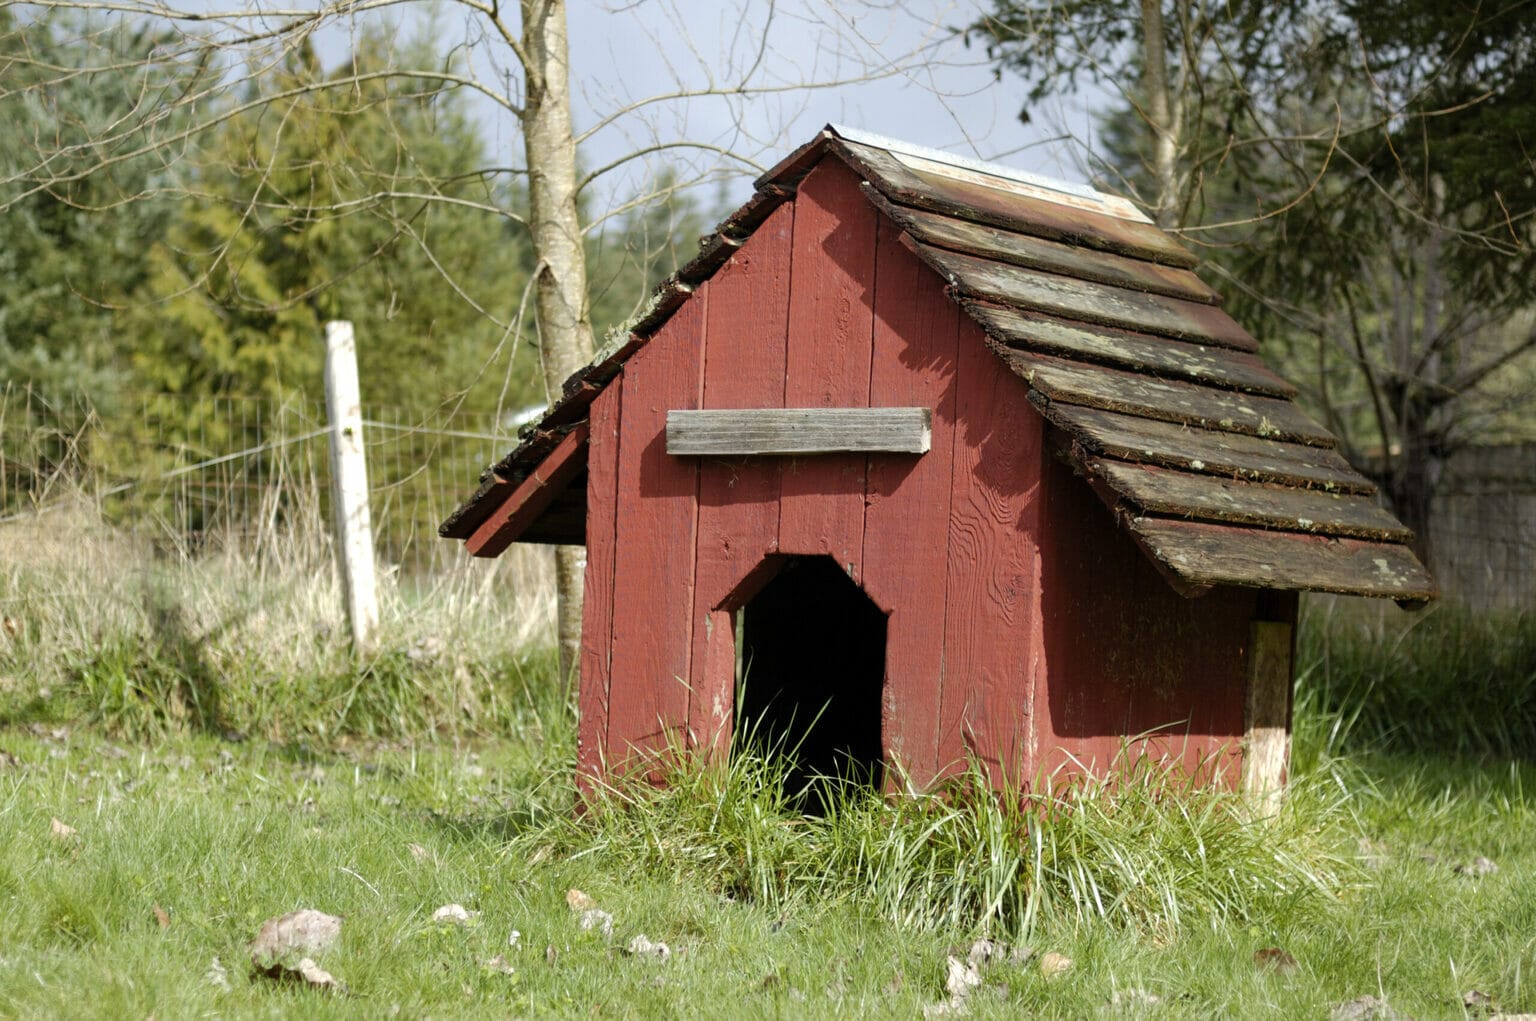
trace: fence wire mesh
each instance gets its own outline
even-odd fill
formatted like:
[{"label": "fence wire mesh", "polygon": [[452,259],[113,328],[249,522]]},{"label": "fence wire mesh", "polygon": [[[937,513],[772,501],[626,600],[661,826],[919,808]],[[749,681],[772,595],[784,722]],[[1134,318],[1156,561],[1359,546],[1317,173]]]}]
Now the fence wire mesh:
[{"label": "fence wire mesh", "polygon": [[[161,394],[139,396],[111,408],[98,408],[79,393],[45,393],[27,386],[0,383],[0,521],[38,515],[87,500],[113,525],[170,551],[191,555],[215,549],[255,553],[297,525],[317,525],[329,520],[329,464],[323,404],[299,399],[279,402],[225,398],[192,400]],[[482,468],[515,444],[515,425],[490,414],[444,409],[427,413],[364,405],[364,430],[374,534],[380,563],[408,574],[443,570],[464,558],[461,547],[437,538],[437,526],[472,489]]]}]

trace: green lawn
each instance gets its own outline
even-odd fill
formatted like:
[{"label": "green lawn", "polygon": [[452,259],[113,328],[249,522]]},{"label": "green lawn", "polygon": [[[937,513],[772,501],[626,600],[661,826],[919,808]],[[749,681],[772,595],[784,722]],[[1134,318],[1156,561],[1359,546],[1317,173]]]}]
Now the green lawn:
[{"label": "green lawn", "polygon": [[[477,575],[421,593],[387,585],[385,647],[359,663],[333,628],[334,581],[327,559],[162,561],[105,536],[94,546],[27,533],[0,549],[0,1017],[382,1016],[860,1017],[980,1016],[1085,1018],[1099,1016],[1324,1018],[1369,994],[1420,1020],[1491,1014],[1461,1005],[1474,989],[1510,1013],[1536,1009],[1536,618],[1313,607],[1301,632],[1293,786],[1279,819],[1255,822],[1231,796],[1189,790],[1148,768],[1062,801],[852,796],[822,820],[796,815],[760,763],[676,776],[669,788],[614,791],[597,813],[573,815],[573,715],[550,660],[508,623],[518,575]],[[339,941],[313,958],[348,987],[344,995],[256,975],[246,947],[264,921],[304,907],[344,917]],[[959,1002],[945,986],[980,936],[1004,942],[1019,960],[980,967]],[[575,888],[612,916],[612,932],[582,928],[566,897]],[[669,946],[668,960],[626,952],[640,935]],[[431,920],[450,903],[478,913],[466,927]],[[1275,970],[1254,963],[1270,947],[1295,965]],[[1047,977],[1046,959],[1073,965]]]},{"label": "green lawn", "polygon": [[[549,773],[562,743],[530,739],[457,748],[368,745],[314,752],[263,743],[180,737],[142,746],[116,746],[89,729],[54,735],[18,729],[0,735],[7,763],[0,775],[0,1014],[8,1016],[576,1016],[915,1017],[945,999],[946,956],[965,953],[976,927],[898,924],[858,885],[786,879],[767,904],[749,889],[722,890],[703,830],[656,818],[664,803],[607,812],[604,822],[564,823],[569,785]],[[1461,1017],[1464,992],[1487,992],[1505,1011],[1536,1011],[1536,818],[1527,791],[1536,779],[1532,765],[1416,760],[1376,755],[1347,760],[1315,786],[1344,785],[1310,846],[1346,848],[1352,859],[1329,889],[1264,900],[1244,918],[1191,910],[1177,925],[1042,916],[1030,930],[991,933],[1037,951],[1028,963],[991,965],[965,1002],[972,1016],[1326,1017],[1336,1004],[1370,993],[1419,1018]],[[349,987],[343,996],[255,977],[245,947],[264,919],[306,906],[345,917],[340,941],[316,960]],[[581,930],[565,896],[577,887],[613,916],[613,934]],[[1298,962],[1290,975],[1256,968],[1254,951],[1279,946]],[[631,956],[624,949],[640,933],[670,945],[669,961]],[[432,923],[431,913],[450,902],[480,913],[468,927]],[[768,804],[762,824],[795,833],[833,826],[777,814]],[[1048,980],[1037,965],[1048,950],[1073,959],[1071,970]],[[720,822],[719,854],[731,849],[739,823]],[[1498,867],[1484,876],[1457,873],[1481,855]],[[693,832],[693,841],[667,868],[668,846]],[[54,818],[78,832],[56,836]],[[500,954],[513,973],[487,966]],[[780,849],[782,870],[797,851]],[[864,804],[847,815],[882,811]]]}]

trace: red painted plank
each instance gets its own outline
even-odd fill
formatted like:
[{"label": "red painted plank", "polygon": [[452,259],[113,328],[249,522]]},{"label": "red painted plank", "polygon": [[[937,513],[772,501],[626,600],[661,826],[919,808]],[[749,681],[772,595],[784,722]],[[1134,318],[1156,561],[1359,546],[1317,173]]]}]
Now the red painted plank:
[{"label": "red painted plank", "polygon": [[497,557],[515,541],[544,511],[565,486],[584,466],[589,425],[583,422],[577,424],[540,463],[486,519],[466,541],[466,547],[471,554],[481,557]]},{"label": "red painted plank", "polygon": [[[841,163],[827,160],[810,172],[797,192],[793,230],[793,274],[790,294],[785,401],[789,407],[866,407],[869,397],[877,213],[861,193],[858,178]],[[793,460],[783,471],[779,549],[794,554],[830,554],[859,582],[867,456],[863,455],[829,455]]]},{"label": "red painted plank", "polygon": [[892,782],[900,779],[900,769],[915,789],[928,788],[937,774],[941,682],[945,674],[944,649],[947,545],[956,411],[956,355],[960,310],[943,294],[942,281],[903,247],[894,223],[881,221],[876,262],[875,312],[870,406],[912,406],[932,409],[932,449],[924,456],[874,455],[869,458],[862,564],[865,590],[878,605],[890,611],[881,731]]},{"label": "red painted plank", "polygon": [[590,413],[587,494],[588,515],[581,646],[578,687],[578,785],[585,795],[605,771],[610,692],[610,651],[612,639],[617,480],[621,386],[611,386],[593,402]]},{"label": "red painted plank", "polygon": [[[693,614],[693,664],[689,716],[690,745],[722,755],[728,753],[734,704],[735,654],[733,607],[721,605],[752,569],[777,548],[781,458],[701,459]],[[794,206],[779,206],[709,282],[703,405],[707,409],[783,407]]]},{"label": "red painted plank", "polygon": [[948,589],[945,617],[945,665],[941,706],[938,765],[942,772],[964,767],[968,755],[976,757],[992,774],[994,783],[1031,780],[1034,758],[1031,737],[1032,686],[1038,657],[1040,504],[1039,493],[1044,421],[1028,402],[1024,383],[987,349],[979,326],[963,318],[958,339],[958,392],[948,553]]},{"label": "red painted plank", "polygon": [[617,491],[620,509],[616,533],[612,667],[608,748],[614,766],[620,766],[634,754],[654,754],[686,743],[698,471],[696,460],[670,457],[665,451],[664,422],[668,409],[695,409],[699,406],[707,297],[702,288],[674,315],[646,347],[624,367]]},{"label": "red painted plank", "polygon": [[1245,648],[1261,595],[1248,589],[1219,588],[1200,598],[1187,599],[1175,593],[1083,481],[1067,465],[1050,458],[1045,472],[1041,579],[1046,598],[1042,647],[1046,661],[1034,702],[1040,744],[1039,769],[1064,775],[1085,769],[1100,774],[1123,762],[1123,745],[1130,736],[1149,735],[1132,748],[1170,759],[1208,778],[1219,772],[1228,784],[1237,780],[1237,750],[1244,728]]}]

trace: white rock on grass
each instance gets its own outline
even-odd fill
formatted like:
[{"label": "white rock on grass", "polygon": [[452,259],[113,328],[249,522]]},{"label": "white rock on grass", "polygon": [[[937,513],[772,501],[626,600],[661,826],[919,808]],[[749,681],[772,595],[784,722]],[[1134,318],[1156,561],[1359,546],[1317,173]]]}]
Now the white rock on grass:
[{"label": "white rock on grass", "polygon": [[670,957],[672,952],[666,943],[650,940],[645,934],[639,934],[632,939],[628,946],[628,953],[634,956],[651,958],[665,963]]},{"label": "white rock on grass", "polygon": [[248,947],[254,964],[261,969],[290,957],[317,954],[332,946],[339,937],[342,919],[313,909],[303,909],[265,921]]},{"label": "white rock on grass", "polygon": [[451,903],[438,908],[430,918],[434,923],[464,926],[474,921],[481,914],[476,911],[471,911],[456,903]]}]

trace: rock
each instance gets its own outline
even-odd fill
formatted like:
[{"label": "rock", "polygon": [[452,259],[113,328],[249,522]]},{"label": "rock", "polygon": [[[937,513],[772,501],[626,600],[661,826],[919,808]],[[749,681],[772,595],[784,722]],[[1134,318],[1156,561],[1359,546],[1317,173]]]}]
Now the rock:
[{"label": "rock", "polygon": [[470,924],[478,916],[480,912],[469,911],[460,904],[452,903],[438,908],[430,918],[435,923],[448,924],[462,926]]},{"label": "rock", "polygon": [[945,989],[952,999],[962,999],[982,983],[978,966],[971,962],[965,962],[954,956],[949,956],[946,960],[946,974]]},{"label": "rock", "polygon": [[1073,968],[1074,964],[1073,960],[1061,954],[1054,952],[1047,952],[1041,958],[1039,964],[1040,973],[1047,979],[1057,978]]},{"label": "rock", "polygon": [[1497,873],[1498,865],[1486,857],[1478,856],[1470,863],[1460,865],[1456,867],[1455,872],[1460,875],[1476,878]]},{"label": "rock", "polygon": [[249,946],[253,964],[260,969],[265,969],[276,963],[295,956],[306,956],[319,953],[330,947],[339,936],[342,919],[316,910],[304,909],[265,921]]},{"label": "rock", "polygon": [[1385,1000],[1371,995],[1363,995],[1350,1001],[1337,1005],[1330,1014],[1331,1021],[1413,1021],[1410,1017],[1390,1007]]},{"label": "rock", "polygon": [[1278,947],[1268,947],[1255,951],[1253,956],[1254,964],[1259,970],[1278,975],[1293,975],[1300,969],[1298,963],[1292,955]]},{"label": "rock", "polygon": [[611,938],[613,929],[613,918],[610,913],[594,908],[583,911],[579,919],[579,928],[583,931],[599,930],[604,938]]},{"label": "rock", "polygon": [[665,963],[670,957],[672,953],[668,945],[663,942],[653,941],[643,934],[639,934],[632,939],[628,945],[627,952],[632,956],[653,958]]}]

